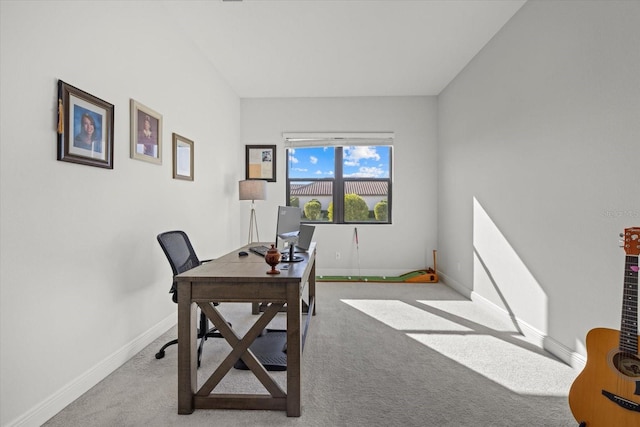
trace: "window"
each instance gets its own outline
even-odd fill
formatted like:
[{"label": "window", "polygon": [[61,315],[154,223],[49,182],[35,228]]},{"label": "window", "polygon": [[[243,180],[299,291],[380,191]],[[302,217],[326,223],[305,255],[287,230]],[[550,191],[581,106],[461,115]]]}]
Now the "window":
[{"label": "window", "polygon": [[373,145],[376,139],[366,138],[368,144],[348,145],[354,140],[336,139],[307,140],[294,142],[288,140],[286,156],[287,160],[286,185],[287,205],[301,207],[303,214],[303,221],[307,222],[344,224],[353,223],[391,224],[392,154],[392,147],[385,138],[386,145]]}]

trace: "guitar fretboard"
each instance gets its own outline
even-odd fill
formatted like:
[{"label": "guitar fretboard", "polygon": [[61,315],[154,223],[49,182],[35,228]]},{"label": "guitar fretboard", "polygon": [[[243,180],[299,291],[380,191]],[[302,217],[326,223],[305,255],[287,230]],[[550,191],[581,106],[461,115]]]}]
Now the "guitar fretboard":
[{"label": "guitar fretboard", "polygon": [[620,340],[620,349],[631,354],[638,354],[638,271],[639,269],[637,256],[627,255],[625,262],[624,284]]}]

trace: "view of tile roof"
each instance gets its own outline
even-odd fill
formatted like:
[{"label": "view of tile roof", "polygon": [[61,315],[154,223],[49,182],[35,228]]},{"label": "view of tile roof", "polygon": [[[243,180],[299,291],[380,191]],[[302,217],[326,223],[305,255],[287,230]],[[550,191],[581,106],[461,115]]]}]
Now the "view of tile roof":
[{"label": "view of tile roof", "polygon": [[[354,193],[363,196],[386,196],[388,193],[388,186],[386,181],[345,181],[345,193],[350,194]],[[332,181],[316,181],[306,184],[300,184],[292,183],[290,187],[291,196],[330,196],[332,193]]]}]

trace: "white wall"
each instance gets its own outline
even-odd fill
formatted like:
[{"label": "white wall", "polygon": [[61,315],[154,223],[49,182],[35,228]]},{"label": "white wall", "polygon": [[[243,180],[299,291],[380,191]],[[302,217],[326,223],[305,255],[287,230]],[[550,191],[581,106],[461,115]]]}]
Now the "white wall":
[{"label": "white wall", "polygon": [[[242,178],[242,152],[239,140],[240,100],[184,36],[180,26],[163,4],[144,1],[117,2],[1,1],[0,6],[1,146],[1,324],[1,425],[40,425],[175,323],[176,306],[170,300],[171,270],[155,239],[159,232],[180,227],[190,234],[196,249],[204,259],[222,254],[241,243],[237,181]],[[56,161],[56,99],[58,78],[115,105],[115,154],[113,171]],[[129,159],[129,101],[131,97],[161,113],[164,119],[163,162],[161,166]],[[195,141],[195,182],[172,180],[172,131]]]},{"label": "white wall", "polygon": [[[437,194],[436,133],[436,97],[364,97],[360,98],[332,98],[242,99],[242,141],[246,144],[277,144],[277,183],[268,183],[268,201],[255,203],[262,236],[275,236],[277,206],[285,203],[285,179],[286,163],[282,132],[364,132],[387,131],[395,132],[392,207],[392,225],[358,225],[360,266],[352,225],[317,225],[314,235],[319,250],[318,274],[361,275],[397,275],[432,265],[432,252],[436,247],[436,202]],[[335,252],[340,252],[341,258],[336,261]],[[248,226],[248,214],[243,218]]]},{"label": "white wall", "polygon": [[640,1],[594,1],[550,2],[529,0],[439,97],[439,195],[438,234],[439,268],[446,282],[473,297],[501,308],[518,318],[521,328],[539,333],[547,346],[565,359],[584,356],[584,337],[588,330],[599,325],[619,329],[623,278],[624,252],[618,246],[618,234],[626,227],[640,225],[640,139]]}]

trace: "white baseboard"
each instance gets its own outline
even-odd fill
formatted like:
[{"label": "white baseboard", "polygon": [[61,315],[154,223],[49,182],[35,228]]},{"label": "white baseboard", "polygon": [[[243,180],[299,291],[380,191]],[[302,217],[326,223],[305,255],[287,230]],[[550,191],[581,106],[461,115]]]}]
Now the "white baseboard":
[{"label": "white baseboard", "polygon": [[459,283],[455,280],[442,273],[441,271],[437,271],[438,276],[441,282],[447,286],[450,287],[465,297],[471,300],[471,290]]},{"label": "white baseboard", "polygon": [[109,356],[30,410],[7,424],[6,427],[36,427],[40,426],[125,363],[176,324],[177,316],[175,312]]},{"label": "white baseboard", "polygon": [[552,354],[565,363],[575,369],[583,369],[586,363],[586,359],[581,355],[575,352],[526,322],[518,318],[512,319],[507,311],[473,291],[471,293],[471,300],[501,316],[511,320],[515,320],[523,335],[539,347]]},{"label": "white baseboard", "polygon": [[568,365],[575,369],[583,369],[587,361],[584,356],[570,349],[521,319],[512,319],[507,311],[452,279],[438,272],[442,282],[464,296],[500,316],[510,320],[515,320],[520,328],[524,336],[533,341],[533,343],[552,354]]}]

